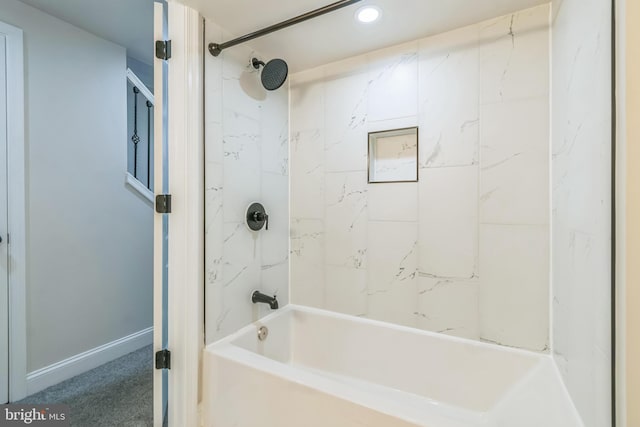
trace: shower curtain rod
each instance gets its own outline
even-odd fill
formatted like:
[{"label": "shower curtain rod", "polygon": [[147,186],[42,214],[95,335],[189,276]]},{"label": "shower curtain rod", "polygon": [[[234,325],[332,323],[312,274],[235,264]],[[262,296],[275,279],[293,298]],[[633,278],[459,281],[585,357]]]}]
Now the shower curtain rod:
[{"label": "shower curtain rod", "polygon": [[274,32],[279,30],[299,23],[334,11],[361,1],[363,0],[342,0],[331,4],[282,22],[248,34],[224,43],[210,43],[208,46],[209,52],[216,57],[225,49]]}]

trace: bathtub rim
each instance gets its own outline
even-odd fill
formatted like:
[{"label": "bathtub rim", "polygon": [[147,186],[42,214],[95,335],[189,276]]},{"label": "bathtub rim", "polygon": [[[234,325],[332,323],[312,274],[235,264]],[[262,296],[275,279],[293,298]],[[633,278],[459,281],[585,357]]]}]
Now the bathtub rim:
[{"label": "bathtub rim", "polygon": [[[476,426],[484,425],[490,418],[490,412],[476,411],[403,391],[390,388],[388,390],[402,396],[405,399],[382,399],[377,395],[377,390],[363,390],[351,385],[344,387],[338,380],[298,366],[285,364],[237,346],[230,342],[226,342],[213,349],[209,349],[205,358],[214,357],[223,359],[228,362],[238,364],[268,376],[284,380],[306,388],[350,402],[358,406],[413,424],[417,427],[424,426],[425,421],[446,427],[466,427],[471,422]],[[425,402],[432,411],[425,412]],[[381,388],[385,386],[376,386]]]},{"label": "bathtub rim", "polygon": [[523,357],[546,358],[552,358],[550,352],[541,352],[509,346],[497,343],[454,336],[438,332],[430,331],[383,321],[345,314],[318,308],[295,304],[288,304],[245,326],[233,333],[209,344],[205,346],[204,351],[208,350],[226,343],[231,343],[242,336],[253,331],[261,326],[265,326],[272,319],[283,316],[292,312],[301,312],[316,315],[330,317],[376,327],[381,327],[400,332],[415,334],[421,336],[427,336],[433,338],[460,344],[472,345],[481,348],[493,351],[500,351]]},{"label": "bathtub rim", "polygon": [[[503,397],[522,387],[526,381],[546,364],[550,366],[562,389],[561,393],[571,405],[570,411],[582,426],[584,425],[563,381],[560,380],[560,372],[552,354],[505,346],[496,343],[479,341],[411,327],[295,304],[289,304],[271,313],[227,336],[207,345],[203,350],[208,353],[202,357],[220,357],[234,363],[238,363],[271,376],[279,377],[303,386],[314,388],[320,392],[348,400],[357,405],[419,425],[423,421],[415,418],[415,412],[410,416],[404,416],[396,410],[398,403],[382,404],[372,407],[370,394],[351,390],[347,392],[331,386],[339,381],[329,377],[324,377],[314,371],[306,371],[301,367],[286,364],[259,354],[235,344],[234,341],[248,334],[254,334],[260,326],[268,325],[271,320],[296,312],[329,317],[376,327],[424,336],[453,343],[470,345],[491,351],[497,351],[516,356],[530,358],[535,361],[532,367],[505,390]],[[501,406],[504,400],[500,399],[486,411],[479,411],[420,396],[421,401],[429,403],[431,408],[441,408],[433,416],[449,418],[445,422],[455,422],[462,423],[473,420],[482,425],[490,421],[495,410]],[[414,404],[404,402],[405,407],[415,408]],[[395,390],[408,395],[418,396],[405,391]],[[298,377],[301,370],[303,378]],[[318,382],[325,386],[319,387]]]}]

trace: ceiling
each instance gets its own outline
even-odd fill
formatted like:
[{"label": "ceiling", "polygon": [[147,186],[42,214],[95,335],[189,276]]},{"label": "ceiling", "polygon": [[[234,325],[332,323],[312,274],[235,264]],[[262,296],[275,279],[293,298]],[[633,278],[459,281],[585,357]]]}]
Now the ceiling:
[{"label": "ceiling", "polygon": [[[364,0],[356,4],[249,42],[252,48],[267,56],[285,58],[293,72],[299,71],[362,53],[443,32],[545,3],[550,0]],[[234,35],[240,36],[329,4],[336,0],[304,0],[288,1],[266,0],[179,0],[196,9]],[[354,19],[354,12],[364,4],[374,4],[382,10],[382,18],[374,24],[361,24]],[[207,40],[207,42],[220,42],[220,40]]]},{"label": "ceiling", "polygon": [[127,55],[148,64],[153,64],[153,0],[21,0],[21,1],[91,33],[127,48]]},{"label": "ceiling", "polygon": [[[267,57],[281,57],[288,62],[292,73],[385,47],[443,32],[548,2],[548,0],[363,0],[356,4],[282,30],[249,42],[250,46]],[[127,48],[128,55],[148,64],[153,64],[153,0],[20,0],[56,17]],[[329,4],[336,0],[303,0],[289,1],[267,0],[179,0],[196,9],[234,35],[240,36]],[[382,18],[374,24],[361,24],[354,19],[354,12],[364,4],[374,4],[382,10]],[[222,40],[207,40],[206,42],[219,42]]]}]

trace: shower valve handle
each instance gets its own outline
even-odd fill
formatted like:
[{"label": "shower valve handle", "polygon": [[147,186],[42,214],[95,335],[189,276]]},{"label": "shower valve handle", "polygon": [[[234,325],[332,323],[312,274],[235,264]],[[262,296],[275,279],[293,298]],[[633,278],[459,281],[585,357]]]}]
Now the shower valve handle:
[{"label": "shower valve handle", "polygon": [[256,202],[251,204],[247,210],[246,215],[246,221],[249,228],[253,231],[258,231],[265,227],[269,231],[269,216],[266,212],[265,207],[261,204]]},{"label": "shower valve handle", "polygon": [[253,217],[255,222],[265,222],[265,229],[269,231],[269,215],[265,213],[258,211],[257,211],[253,213]]}]

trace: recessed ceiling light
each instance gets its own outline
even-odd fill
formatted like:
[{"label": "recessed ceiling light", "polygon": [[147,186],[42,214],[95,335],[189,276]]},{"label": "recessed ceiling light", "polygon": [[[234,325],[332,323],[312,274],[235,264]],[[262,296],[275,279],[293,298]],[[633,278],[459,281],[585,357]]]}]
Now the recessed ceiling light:
[{"label": "recessed ceiling light", "polygon": [[369,5],[362,7],[356,11],[356,16],[357,20],[363,23],[371,23],[379,19],[381,14],[381,10],[378,7]]}]

